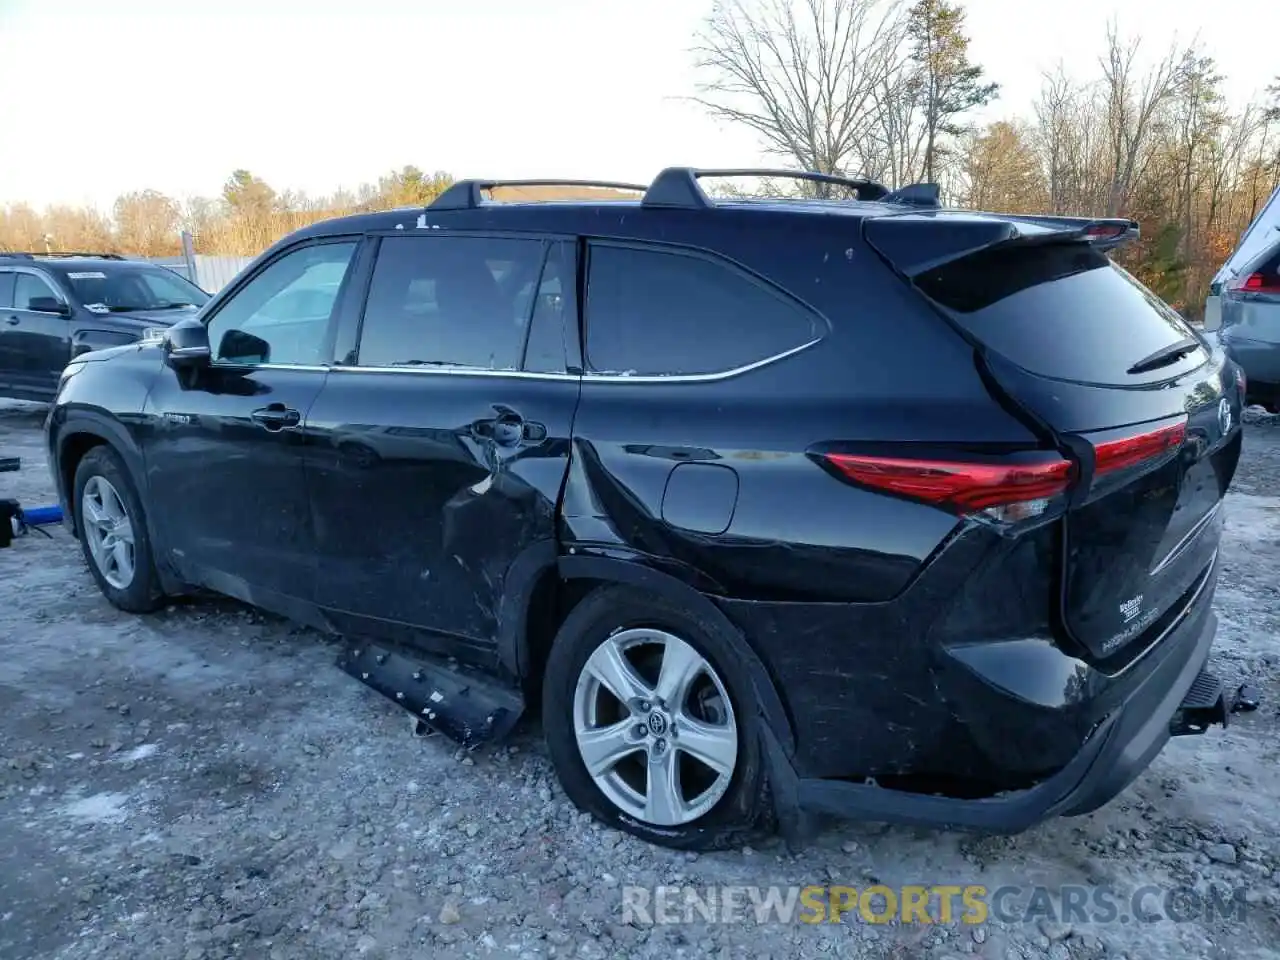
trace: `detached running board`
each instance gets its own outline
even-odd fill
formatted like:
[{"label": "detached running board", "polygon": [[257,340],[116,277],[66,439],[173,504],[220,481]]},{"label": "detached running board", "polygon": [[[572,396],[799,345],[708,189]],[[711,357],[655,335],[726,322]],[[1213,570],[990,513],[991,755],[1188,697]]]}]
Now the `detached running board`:
[{"label": "detached running board", "polygon": [[1203,734],[1213,725],[1227,726],[1231,710],[1222,682],[1206,669],[1201,671],[1170,720],[1169,728],[1171,736],[1179,736]]},{"label": "detached running board", "polygon": [[407,710],[417,721],[470,749],[502,738],[510,732],[523,713],[525,703],[519,693],[447,662],[424,655],[410,655],[372,644],[364,643],[351,645],[339,656],[338,665],[342,670]]}]

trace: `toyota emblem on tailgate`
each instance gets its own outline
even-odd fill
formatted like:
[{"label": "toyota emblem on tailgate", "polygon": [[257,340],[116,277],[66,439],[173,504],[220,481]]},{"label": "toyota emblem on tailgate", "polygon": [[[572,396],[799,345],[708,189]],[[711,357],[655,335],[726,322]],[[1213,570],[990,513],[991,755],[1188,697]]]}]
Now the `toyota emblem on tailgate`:
[{"label": "toyota emblem on tailgate", "polygon": [[1226,435],[1230,430],[1232,425],[1232,413],[1231,406],[1228,400],[1224,397],[1220,401],[1218,412],[1218,421],[1222,435]]}]

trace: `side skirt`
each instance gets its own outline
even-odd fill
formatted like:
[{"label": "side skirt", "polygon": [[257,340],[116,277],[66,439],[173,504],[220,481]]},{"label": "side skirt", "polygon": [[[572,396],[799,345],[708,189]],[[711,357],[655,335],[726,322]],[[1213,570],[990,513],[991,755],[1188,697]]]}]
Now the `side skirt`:
[{"label": "side skirt", "polygon": [[371,643],[355,641],[339,655],[338,666],[345,672],[402,707],[416,720],[470,749],[501,739],[511,732],[526,708],[522,696],[494,679],[466,669],[448,661],[421,654],[410,655]]}]

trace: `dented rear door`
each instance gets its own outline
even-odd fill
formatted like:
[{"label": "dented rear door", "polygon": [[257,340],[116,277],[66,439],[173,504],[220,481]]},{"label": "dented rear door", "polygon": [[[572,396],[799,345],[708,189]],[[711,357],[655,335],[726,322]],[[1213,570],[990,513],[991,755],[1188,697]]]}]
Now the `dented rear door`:
[{"label": "dented rear door", "polygon": [[316,600],[345,632],[387,637],[482,665],[492,664],[511,596],[529,588],[544,562],[555,562],[556,506],[567,470],[570,434],[580,383],[565,352],[564,324],[577,328],[575,244],[540,237],[452,234],[380,236],[359,333],[352,350],[335,365],[309,416],[308,428],[318,441],[309,451],[307,472],[317,539],[318,565]]}]

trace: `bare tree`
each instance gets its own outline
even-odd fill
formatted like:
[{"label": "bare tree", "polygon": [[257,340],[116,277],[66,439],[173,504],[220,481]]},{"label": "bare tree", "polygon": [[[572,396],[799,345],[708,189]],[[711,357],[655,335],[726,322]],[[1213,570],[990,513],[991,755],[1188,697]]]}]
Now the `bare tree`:
[{"label": "bare tree", "polygon": [[1106,93],[1107,122],[1112,174],[1107,206],[1107,216],[1116,216],[1127,206],[1136,180],[1140,175],[1147,158],[1158,111],[1175,90],[1182,55],[1174,48],[1140,81],[1136,75],[1135,61],[1141,40],[1123,41],[1114,22],[1108,26],[1106,55],[1101,59]]},{"label": "bare tree", "polygon": [[1222,77],[1213,58],[1187,50],[1177,72],[1174,93],[1170,100],[1168,124],[1169,152],[1176,170],[1181,229],[1180,244],[1183,258],[1188,261],[1193,257],[1193,220],[1197,197],[1201,195],[1201,180],[1209,173],[1203,156],[1221,141],[1220,133],[1228,120],[1221,91]]},{"label": "bare tree", "polygon": [[895,185],[911,182],[922,167],[928,128],[924,120],[923,78],[919,66],[902,46],[906,33],[906,19],[902,23],[902,36],[896,49],[891,68],[874,90],[875,148],[868,164],[868,174]]},{"label": "bare tree", "polygon": [[1044,73],[1041,94],[1033,106],[1037,122],[1037,139],[1047,180],[1050,210],[1053,214],[1064,214],[1068,208],[1069,184],[1074,178],[1073,149],[1076,130],[1074,123],[1078,93],[1060,62],[1053,73]]},{"label": "bare tree", "polygon": [[173,200],[157,191],[149,189],[122,195],[116,200],[113,210],[117,240],[126,252],[148,256],[161,256],[175,253],[179,247],[179,226],[181,219],[181,210]]},{"label": "bare tree", "polygon": [[1047,184],[1031,133],[1025,125],[1006,121],[996,121],[980,132],[970,134],[962,170],[966,184],[965,198],[968,206],[978,209],[1030,214],[1043,212],[1046,200]]},{"label": "bare tree", "polygon": [[705,22],[695,49],[698,67],[705,77],[694,99],[715,117],[753,129],[769,152],[796,162],[800,167],[830,173],[861,171],[876,160],[879,126],[876,110],[877,98],[896,65],[902,34],[901,4],[879,0],[766,0],[749,10],[742,0],[722,0]]},{"label": "bare tree", "polygon": [[1235,198],[1235,192],[1230,190],[1231,186],[1239,181],[1244,164],[1246,152],[1265,125],[1264,112],[1258,109],[1256,105],[1248,105],[1238,116],[1229,119],[1225,134],[1209,143],[1207,163],[1209,169],[1207,207],[1205,227],[1207,232],[1212,233],[1217,229],[1220,217],[1232,218],[1233,210],[1223,210],[1224,196],[1228,204]]}]

